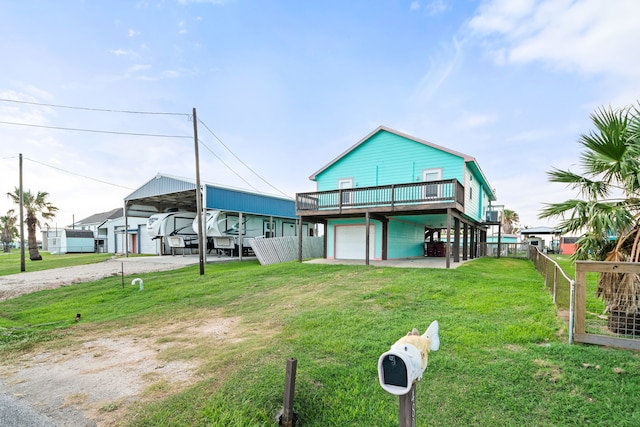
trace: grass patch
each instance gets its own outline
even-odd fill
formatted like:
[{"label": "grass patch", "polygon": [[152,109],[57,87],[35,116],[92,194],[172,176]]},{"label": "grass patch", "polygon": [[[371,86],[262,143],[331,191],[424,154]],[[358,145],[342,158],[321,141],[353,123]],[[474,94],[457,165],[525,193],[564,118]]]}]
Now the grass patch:
[{"label": "grass patch", "polygon": [[[199,276],[197,266],[174,271],[144,274],[145,291],[130,286],[122,288],[117,278],[43,291],[0,303],[0,321],[7,328],[24,328],[29,336],[0,335],[0,353],[6,360],[26,349],[36,352],[54,345],[61,346],[90,330],[95,334],[130,334],[172,347],[159,354],[169,360],[199,361],[198,379],[174,393],[164,381],[151,386],[145,394],[158,397],[150,402],[133,404],[122,418],[122,425],[143,426],[276,426],[275,417],[281,408],[286,358],[298,358],[295,405],[303,426],[397,426],[397,397],[384,393],[377,381],[377,359],[393,342],[416,326],[422,332],[434,318],[440,322],[441,349],[429,356],[429,366],[417,390],[417,426],[495,425],[502,426],[601,425],[632,426],[640,424],[640,354],[628,351],[566,344],[552,300],[535,268],[527,260],[480,258],[453,270],[386,268],[288,263],[263,267],[254,262],[208,265],[206,276]],[[232,320],[236,340],[223,342],[196,337],[191,330],[177,327],[164,334],[161,329],[189,319],[204,320],[213,314]],[[76,312],[83,313],[81,323],[72,322]],[[34,328],[26,325],[62,322]]]},{"label": "grass patch", "polygon": [[[51,254],[44,251],[39,251],[43,259],[38,261],[31,261],[29,258],[28,250],[25,250],[25,272],[39,271],[57,268],[82,265],[101,262],[111,258],[113,255],[108,253],[68,254]],[[20,257],[20,251],[14,248],[10,253],[0,252],[0,276],[20,273],[21,262]]]}]

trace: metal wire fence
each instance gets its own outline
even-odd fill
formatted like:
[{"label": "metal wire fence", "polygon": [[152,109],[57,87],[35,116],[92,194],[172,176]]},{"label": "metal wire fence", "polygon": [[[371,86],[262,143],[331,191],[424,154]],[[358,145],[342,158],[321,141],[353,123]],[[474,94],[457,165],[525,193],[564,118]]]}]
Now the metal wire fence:
[{"label": "metal wire fence", "polygon": [[[576,264],[575,305],[575,341],[580,342],[640,350],[640,313],[637,306],[640,301],[639,285],[640,279],[640,263],[579,261]],[[607,302],[595,297],[600,280],[609,281],[609,288]]]},{"label": "metal wire fence", "polygon": [[[575,281],[569,277],[555,261],[541,252],[535,247],[530,247],[529,258],[543,278],[545,285],[549,290],[558,309],[569,311],[569,342],[578,342],[640,350],[640,315],[636,306],[640,303],[640,264],[586,261],[576,261]],[[613,287],[620,301],[628,301],[632,309],[621,309],[615,304],[609,304],[596,296],[596,290],[602,277],[608,274]]]},{"label": "metal wire fence", "polygon": [[562,269],[557,262],[541,252],[536,246],[530,246],[528,252],[529,258],[533,263],[539,273],[543,276],[545,285],[553,297],[553,301],[560,310],[571,310],[571,288],[574,282]]}]

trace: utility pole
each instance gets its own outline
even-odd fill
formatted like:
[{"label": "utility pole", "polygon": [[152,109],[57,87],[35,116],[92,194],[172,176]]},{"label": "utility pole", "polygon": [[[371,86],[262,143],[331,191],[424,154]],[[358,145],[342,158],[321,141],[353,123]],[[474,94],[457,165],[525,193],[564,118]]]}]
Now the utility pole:
[{"label": "utility pole", "polygon": [[202,217],[203,213],[201,187],[200,180],[199,157],[199,149],[197,125],[197,120],[196,109],[194,106],[193,111],[194,141],[195,149],[196,175],[196,200],[198,224],[198,247],[200,271],[200,275],[204,275],[204,253],[206,249],[203,228],[203,222]]},{"label": "utility pole", "polygon": [[20,271],[23,272],[26,270],[25,265],[24,236],[24,218],[23,209],[24,205],[23,198],[23,169],[22,152],[19,155],[19,205],[20,227]]}]

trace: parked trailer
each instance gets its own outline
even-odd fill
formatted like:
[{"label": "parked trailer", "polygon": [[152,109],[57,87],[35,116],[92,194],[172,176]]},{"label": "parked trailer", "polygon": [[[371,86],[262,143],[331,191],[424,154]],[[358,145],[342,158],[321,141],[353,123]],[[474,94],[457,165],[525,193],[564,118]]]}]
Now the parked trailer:
[{"label": "parked trailer", "polygon": [[[239,249],[240,223],[240,216],[238,212],[214,210],[207,210],[204,225],[209,248],[220,250],[235,250]],[[265,238],[297,235],[297,225],[295,219],[248,214],[242,214],[242,227],[243,249],[251,248],[247,239],[256,238]],[[309,224],[303,223],[303,235],[309,235]],[[198,227],[198,221],[195,217],[191,226],[197,233]]]},{"label": "parked trailer", "polygon": [[147,221],[147,228],[149,236],[152,240],[157,239],[159,243],[159,247],[158,254],[162,255],[167,253],[171,253],[172,248],[169,243],[168,237],[175,236],[182,237],[186,248],[190,248],[197,247],[197,243],[198,237],[192,225],[197,213],[193,212],[178,211],[180,212],[171,212],[151,215]]}]

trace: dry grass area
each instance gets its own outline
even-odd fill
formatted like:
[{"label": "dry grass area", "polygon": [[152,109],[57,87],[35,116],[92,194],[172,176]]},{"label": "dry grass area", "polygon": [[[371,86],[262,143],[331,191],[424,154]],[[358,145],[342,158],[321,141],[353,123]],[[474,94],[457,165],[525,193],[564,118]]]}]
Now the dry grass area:
[{"label": "dry grass area", "polygon": [[73,334],[61,341],[45,343],[13,360],[1,361],[0,376],[11,392],[50,418],[59,426],[115,426],[125,419],[126,412],[134,402],[147,401],[162,398],[196,381],[201,374],[202,364],[226,344],[241,342],[243,335],[239,329],[240,318],[223,317],[217,312],[197,312],[188,318],[176,319],[160,324],[144,324],[126,328],[107,331],[84,325],[75,328]]}]

